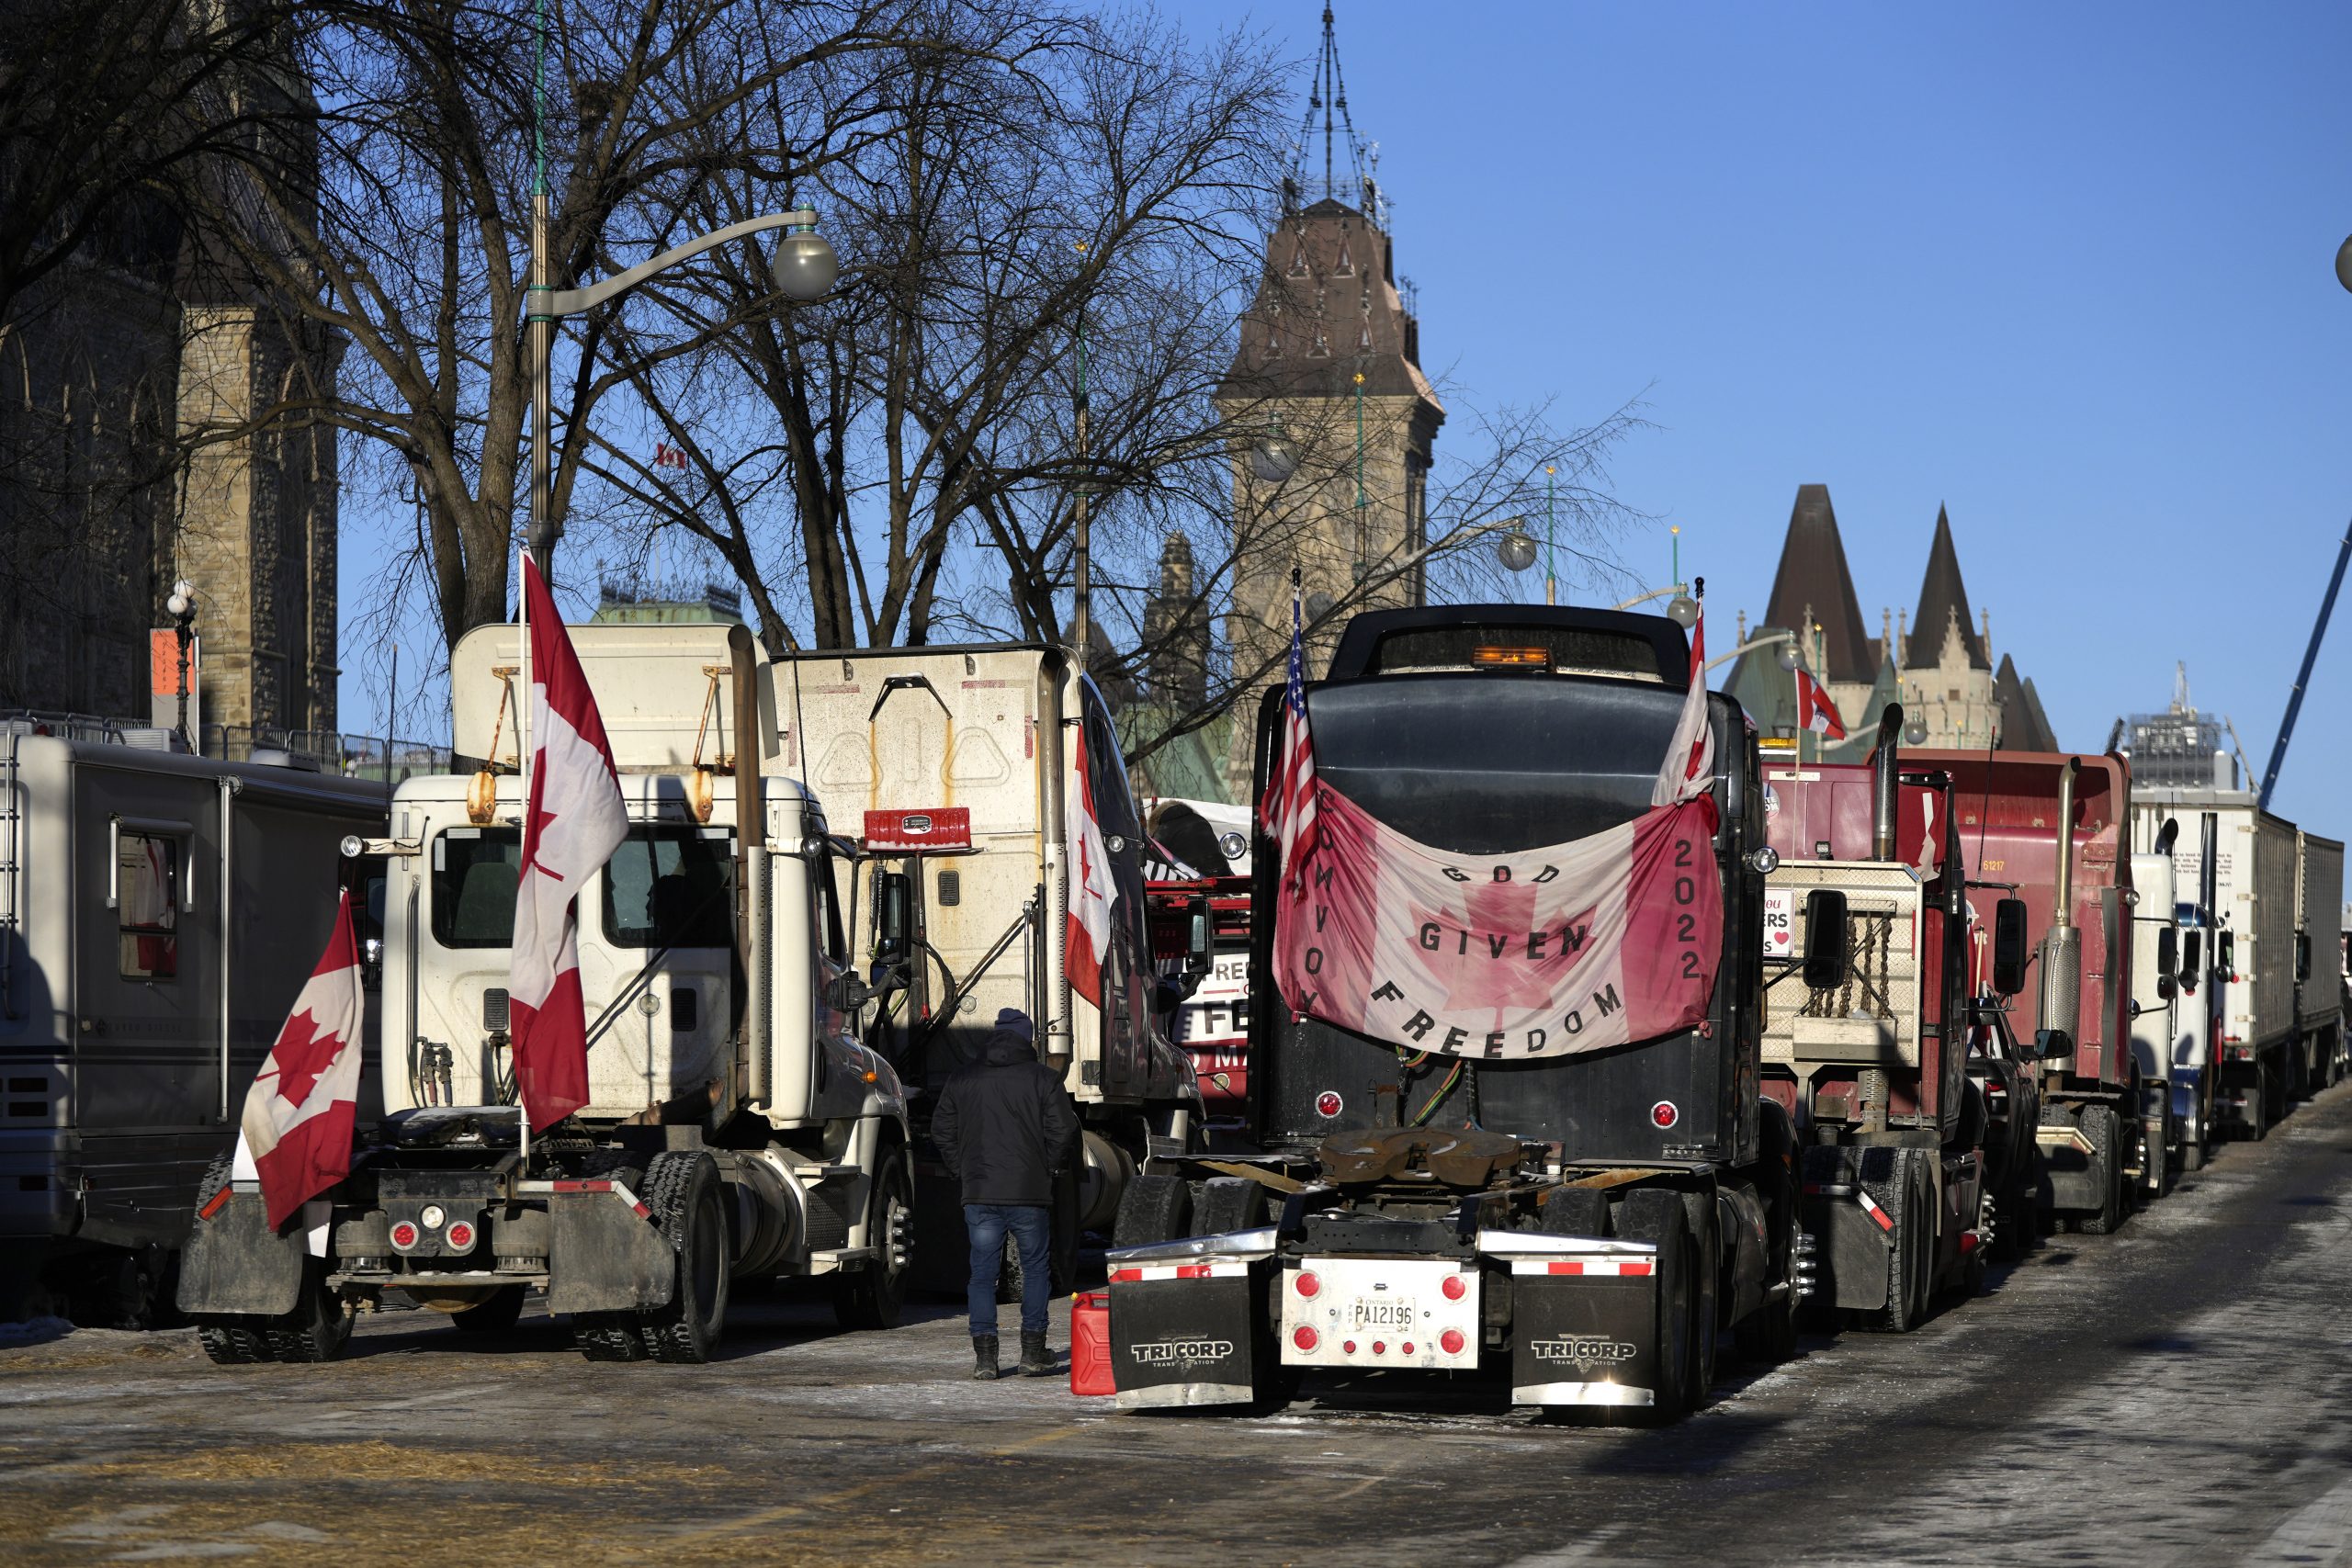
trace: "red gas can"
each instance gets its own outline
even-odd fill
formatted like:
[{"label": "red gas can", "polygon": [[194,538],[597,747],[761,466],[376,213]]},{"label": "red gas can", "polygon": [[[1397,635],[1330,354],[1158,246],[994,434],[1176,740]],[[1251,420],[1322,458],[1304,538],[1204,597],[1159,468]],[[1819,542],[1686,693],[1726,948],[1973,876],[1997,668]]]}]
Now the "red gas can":
[{"label": "red gas can", "polygon": [[1107,1396],[1115,1393],[1113,1371],[1108,1319],[1109,1293],[1091,1292],[1073,1295],[1071,1313],[1070,1390],[1075,1395]]}]

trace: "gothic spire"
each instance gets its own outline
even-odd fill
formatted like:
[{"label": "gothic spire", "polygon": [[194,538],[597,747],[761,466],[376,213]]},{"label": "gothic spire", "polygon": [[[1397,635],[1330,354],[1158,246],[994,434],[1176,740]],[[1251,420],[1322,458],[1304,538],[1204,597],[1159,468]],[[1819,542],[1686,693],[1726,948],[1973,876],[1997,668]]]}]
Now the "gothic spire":
[{"label": "gothic spire", "polygon": [[1992,667],[1976,629],[1962,576],[1946,509],[1940,506],[1918,602],[1902,663],[1907,669],[1932,667],[1940,661],[1947,637],[1957,634],[1971,668],[1989,671]]}]

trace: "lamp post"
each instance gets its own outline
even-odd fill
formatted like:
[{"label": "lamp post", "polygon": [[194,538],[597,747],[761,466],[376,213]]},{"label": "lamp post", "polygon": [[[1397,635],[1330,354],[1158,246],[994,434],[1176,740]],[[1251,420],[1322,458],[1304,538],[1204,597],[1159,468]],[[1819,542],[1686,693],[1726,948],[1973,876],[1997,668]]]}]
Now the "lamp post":
[{"label": "lamp post", "polygon": [[191,752],[198,750],[188,728],[189,674],[189,649],[193,638],[192,625],[196,613],[195,588],[187,580],[176,580],[165,606],[174,620],[177,651],[177,732]]},{"label": "lamp post", "polygon": [[1797,634],[1790,630],[1771,629],[1708,661],[1704,668],[1710,671],[1752,650],[1776,644],[1782,645],[1777,659],[1784,671],[1793,672],[1803,662],[1796,645]]},{"label": "lamp post", "polygon": [[1547,464],[1545,468],[1546,478],[1546,522],[1544,542],[1546,606],[1557,604],[1555,549],[1555,465]]},{"label": "lamp post", "polygon": [[770,261],[771,276],[779,294],[800,303],[820,299],[838,276],[838,260],[830,243],[815,232],[816,212],[806,208],[752,218],[697,237],[598,283],[560,291],[550,283],[548,246],[549,206],[542,175],[534,194],[529,323],[533,413],[529,548],[543,575],[548,573],[552,548],[560,533],[550,513],[550,366],[555,320],[586,311],[650,277],[719,245],[763,231],[788,229]]}]

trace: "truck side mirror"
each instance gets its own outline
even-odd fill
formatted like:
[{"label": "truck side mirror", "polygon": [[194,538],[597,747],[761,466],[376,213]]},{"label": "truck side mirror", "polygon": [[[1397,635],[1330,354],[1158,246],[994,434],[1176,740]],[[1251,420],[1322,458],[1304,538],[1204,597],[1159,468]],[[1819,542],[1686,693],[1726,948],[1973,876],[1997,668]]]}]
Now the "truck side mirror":
[{"label": "truck side mirror", "polygon": [[2156,978],[2156,994],[2160,999],[2168,1001],[2174,998],[2177,989],[2177,981],[2178,934],[2175,927],[2165,926],[2157,933]]},{"label": "truck side mirror", "polygon": [[2007,897],[1996,903],[1994,922],[1993,988],[2002,996],[2014,996],[2024,990],[2028,958],[2027,908],[2023,900]]},{"label": "truck side mirror", "polygon": [[911,937],[911,878],[903,872],[880,871],[876,876],[876,959],[889,962],[904,958],[910,951]]},{"label": "truck side mirror", "polygon": [[2234,932],[2224,931],[2218,934],[2216,948],[2216,978],[2224,981],[2234,979],[2236,971],[2234,957]]},{"label": "truck side mirror", "polygon": [[1807,894],[1805,908],[1805,954],[1804,962],[1804,980],[1808,988],[1818,989],[1838,986],[1846,980],[1850,965],[1850,919],[1846,895],[1838,890],[1815,888]]},{"label": "truck side mirror", "polygon": [[2191,929],[2185,933],[2183,952],[2177,970],[2180,986],[2185,994],[2195,995],[2202,971],[2202,931]]},{"label": "truck side mirror", "polygon": [[1188,899],[1186,907],[1187,936],[1185,953],[1185,973],[1189,976],[1205,976],[1214,969],[1214,922],[1210,902],[1206,895],[1195,895]]},{"label": "truck side mirror", "polygon": [[855,1014],[866,1005],[873,994],[862,978],[853,971],[846,970],[831,977],[824,989],[824,1002],[829,1009],[846,1014]]}]

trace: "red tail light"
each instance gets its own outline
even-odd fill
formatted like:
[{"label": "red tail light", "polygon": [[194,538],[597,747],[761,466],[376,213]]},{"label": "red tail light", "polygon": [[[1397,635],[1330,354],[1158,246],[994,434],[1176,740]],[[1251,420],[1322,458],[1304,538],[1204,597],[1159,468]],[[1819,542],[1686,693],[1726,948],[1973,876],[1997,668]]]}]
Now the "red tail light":
[{"label": "red tail light", "polygon": [[470,1251],[477,1238],[475,1226],[471,1223],[461,1220],[449,1224],[444,1234],[445,1242],[450,1249],[459,1252]]},{"label": "red tail light", "polygon": [[1319,1341],[1319,1336],[1313,1326],[1302,1324],[1295,1330],[1293,1337],[1295,1346],[1301,1351],[1314,1351]]},{"label": "red tail light", "polygon": [[1295,1290],[1304,1298],[1312,1299],[1319,1293],[1320,1285],[1318,1277],[1312,1271],[1301,1270],[1295,1279]]},{"label": "red tail light", "polygon": [[1467,1285],[1464,1278],[1459,1274],[1446,1277],[1442,1282],[1441,1291],[1446,1299],[1452,1301],[1459,1301],[1466,1294]]},{"label": "red tail light", "polygon": [[1462,1354],[1466,1342],[1464,1336],[1459,1330],[1449,1328],[1441,1335],[1440,1344],[1442,1351],[1450,1356]]},{"label": "red tail light", "polygon": [[421,1234],[417,1225],[411,1222],[403,1220],[392,1225],[390,1232],[390,1241],[395,1250],[405,1253],[414,1248],[418,1244]]}]

